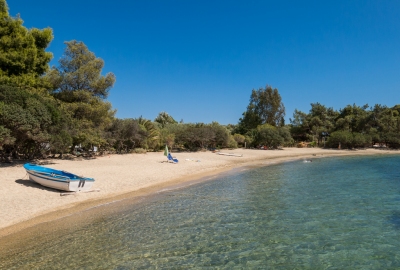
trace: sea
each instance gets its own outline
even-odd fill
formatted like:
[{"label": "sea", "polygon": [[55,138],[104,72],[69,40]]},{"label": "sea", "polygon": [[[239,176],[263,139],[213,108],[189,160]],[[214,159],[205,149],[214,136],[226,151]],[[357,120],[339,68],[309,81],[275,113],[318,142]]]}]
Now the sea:
[{"label": "sea", "polygon": [[400,269],[400,155],[395,155],[314,158],[311,162],[299,160],[274,165],[236,169],[228,173],[189,186],[169,189],[132,201],[128,199],[103,205],[50,222],[39,224],[20,233],[1,239],[0,258],[0,269],[226,269]]}]

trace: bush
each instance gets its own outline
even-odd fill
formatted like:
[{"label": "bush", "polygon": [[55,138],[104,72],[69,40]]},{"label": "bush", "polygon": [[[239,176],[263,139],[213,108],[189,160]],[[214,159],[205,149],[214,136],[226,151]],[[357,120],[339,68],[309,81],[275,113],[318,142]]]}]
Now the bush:
[{"label": "bush", "polygon": [[371,145],[372,141],[372,139],[370,135],[359,133],[353,133],[346,131],[336,131],[331,134],[331,135],[326,143],[328,147],[334,148],[338,148],[340,143],[342,149],[343,148],[347,148],[352,149],[350,148],[365,147]]},{"label": "bush", "polygon": [[316,141],[313,141],[309,143],[308,146],[311,147],[316,147],[317,143]]},{"label": "bush", "polygon": [[132,153],[139,154],[146,154],[147,152],[145,149],[141,148],[136,148],[132,150]]},{"label": "bush", "polygon": [[397,149],[400,148],[400,134],[393,132],[388,132],[382,136],[384,140],[389,146],[391,148]]},{"label": "bush", "polygon": [[336,131],[332,133],[331,134],[327,142],[326,143],[327,146],[333,148],[338,148],[340,144],[341,148],[351,148],[352,146],[353,137],[351,132],[345,131]]},{"label": "bush", "polygon": [[372,144],[372,140],[371,136],[367,135],[368,134],[355,133],[353,134],[352,147],[353,147],[357,148],[369,146]]},{"label": "bush", "polygon": [[236,148],[238,147],[238,143],[237,142],[234,138],[233,136],[229,136],[228,143],[228,148]]},{"label": "bush", "polygon": [[237,145],[241,145],[243,146],[245,142],[245,138],[246,139],[244,135],[238,134],[234,134],[233,137],[234,139],[237,143]]},{"label": "bush", "polygon": [[268,124],[264,124],[257,127],[256,142],[257,144],[266,146],[269,148],[276,148],[284,143],[285,139],[280,133],[279,129]]}]

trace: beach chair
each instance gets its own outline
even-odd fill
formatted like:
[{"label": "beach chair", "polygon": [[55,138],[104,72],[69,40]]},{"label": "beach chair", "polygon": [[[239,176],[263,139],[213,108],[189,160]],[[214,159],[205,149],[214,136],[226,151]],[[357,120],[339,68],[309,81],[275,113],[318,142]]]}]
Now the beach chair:
[{"label": "beach chair", "polygon": [[168,161],[172,161],[174,163],[178,163],[178,159],[172,157],[171,153],[168,153],[167,157],[168,159]]}]

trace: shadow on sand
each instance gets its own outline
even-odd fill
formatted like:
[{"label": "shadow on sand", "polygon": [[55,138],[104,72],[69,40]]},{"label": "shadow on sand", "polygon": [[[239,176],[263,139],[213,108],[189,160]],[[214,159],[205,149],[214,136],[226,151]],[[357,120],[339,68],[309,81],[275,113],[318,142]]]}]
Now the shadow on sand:
[{"label": "shadow on sand", "polygon": [[54,189],[43,186],[34,182],[30,180],[24,179],[17,179],[15,182],[18,184],[23,185],[30,188],[35,188],[52,192],[57,193],[61,193],[61,191]]},{"label": "shadow on sand", "polygon": [[0,168],[16,167],[19,167],[28,162],[26,161],[14,161],[10,163],[2,162],[0,164]]},{"label": "shadow on sand", "polygon": [[51,165],[56,164],[58,163],[53,161],[55,160],[40,160],[36,161],[22,160],[15,160],[10,163],[6,163],[4,162],[0,163],[0,168],[17,167],[21,167],[25,164],[28,163],[32,163],[40,165]]}]

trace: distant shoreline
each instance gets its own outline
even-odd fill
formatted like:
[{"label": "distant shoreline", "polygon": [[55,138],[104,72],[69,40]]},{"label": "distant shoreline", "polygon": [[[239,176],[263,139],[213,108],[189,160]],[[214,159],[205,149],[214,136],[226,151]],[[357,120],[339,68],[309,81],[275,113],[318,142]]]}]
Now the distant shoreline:
[{"label": "distant shoreline", "polygon": [[314,148],[285,148],[281,150],[260,150],[248,149],[220,150],[224,153],[232,153],[243,157],[216,154],[211,152],[191,152],[173,153],[174,157],[178,158],[179,164],[167,163],[163,152],[153,153],[102,156],[95,159],[78,161],[62,160],[44,160],[50,167],[69,171],[97,179],[93,188],[102,190],[99,192],[87,193],[65,196],[60,196],[61,191],[57,191],[41,187],[27,180],[26,173],[21,165],[1,168],[0,183],[2,187],[0,194],[2,201],[0,205],[0,237],[20,232],[25,229],[38,224],[51,221],[99,206],[113,202],[128,199],[135,200],[167,189],[180,187],[212,179],[219,175],[241,167],[266,166],[294,160],[339,156],[383,155],[388,154],[400,154],[400,151],[381,149],[351,150],[338,150]]}]

